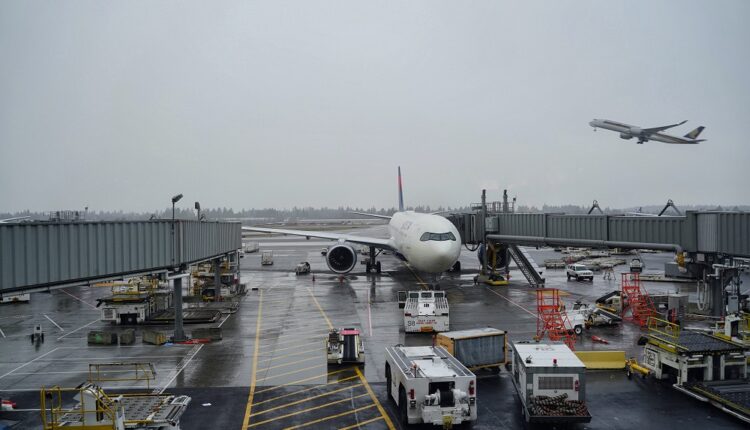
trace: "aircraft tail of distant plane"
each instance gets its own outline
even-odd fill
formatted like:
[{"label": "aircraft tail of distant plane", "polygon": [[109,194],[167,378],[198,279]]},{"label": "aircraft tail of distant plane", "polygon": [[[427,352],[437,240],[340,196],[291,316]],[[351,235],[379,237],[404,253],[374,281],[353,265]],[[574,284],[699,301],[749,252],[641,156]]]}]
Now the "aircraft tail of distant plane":
[{"label": "aircraft tail of distant plane", "polygon": [[402,212],[404,211],[403,193],[402,184],[402,179],[400,165],[398,168],[398,187],[399,207],[399,211]]},{"label": "aircraft tail of distant plane", "polygon": [[705,128],[704,126],[700,126],[695,129],[691,131],[684,136],[686,138],[695,139],[699,138],[698,137]]}]

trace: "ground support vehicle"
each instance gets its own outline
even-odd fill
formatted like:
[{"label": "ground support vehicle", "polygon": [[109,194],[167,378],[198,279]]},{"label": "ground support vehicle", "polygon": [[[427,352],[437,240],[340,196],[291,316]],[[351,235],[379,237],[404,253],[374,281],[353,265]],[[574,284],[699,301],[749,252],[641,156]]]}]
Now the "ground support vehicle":
[{"label": "ground support vehicle", "polygon": [[309,274],[311,270],[311,268],[309,262],[300,262],[295,268],[295,273],[296,275],[300,275]]},{"label": "ground support vehicle", "polygon": [[18,293],[16,294],[8,294],[0,295],[0,303],[16,303],[23,302],[27,303],[30,302],[30,293]]},{"label": "ground support vehicle", "polygon": [[742,344],[718,335],[691,330],[682,330],[679,325],[651,317],[648,324],[648,332],[645,337],[646,341],[644,348],[642,366],[648,369],[655,378],[668,380],[675,389],[702,401],[709,402],[721,410],[750,424],[750,383],[746,378],[748,366],[745,353],[749,349]]},{"label": "ground support vehicle", "polygon": [[522,404],[522,412],[527,422],[551,424],[582,423],[590,422],[592,418],[585,404],[585,364],[564,344],[550,344],[515,342],[512,346],[512,380]]},{"label": "ground support vehicle", "polygon": [[592,271],[588,269],[585,265],[581,264],[569,264],[566,270],[566,274],[568,281],[572,278],[578,281],[585,280],[593,281],[594,276]]},{"label": "ground support vehicle", "polygon": [[8,411],[12,411],[16,409],[17,404],[11,400],[7,399],[0,398],[0,412]]},{"label": "ground support vehicle", "polygon": [[487,369],[497,373],[508,361],[506,331],[487,327],[481,328],[440,333],[436,337],[436,345],[444,348],[470,370]]},{"label": "ground support vehicle", "polygon": [[409,333],[418,332],[443,332],[449,330],[449,307],[448,302],[443,291],[422,290],[422,291],[399,291],[399,306],[403,303],[404,315],[404,324],[405,332]]},{"label": "ground support vehicle", "polygon": [[446,427],[475,421],[477,417],[476,390],[476,376],[442,347],[406,347],[398,345],[386,348],[385,354],[386,360],[385,369],[387,394],[398,406],[400,419],[404,425],[420,423],[439,425]]},{"label": "ground support vehicle", "polygon": [[35,324],[32,334],[30,336],[31,342],[36,344],[45,342],[44,341],[44,332],[41,324]]},{"label": "ground support vehicle", "polygon": [[259,249],[259,243],[257,242],[248,242],[244,244],[243,245],[243,252],[246,253],[253,253],[258,251]]},{"label": "ground support vehicle", "polygon": [[351,363],[364,365],[365,361],[364,346],[360,331],[353,328],[335,328],[330,330],[326,340],[326,347],[327,361],[329,365],[337,365]]},{"label": "ground support vehicle", "polygon": [[[577,301],[573,306],[573,312],[581,314],[585,322],[585,325],[589,327],[596,326],[615,325],[622,321],[621,317],[602,308],[596,307],[592,307],[588,304]],[[569,318],[571,318],[571,313],[569,312]]]},{"label": "ground support vehicle", "polygon": [[261,265],[273,265],[273,251],[268,250],[266,251],[262,251],[261,256]]}]

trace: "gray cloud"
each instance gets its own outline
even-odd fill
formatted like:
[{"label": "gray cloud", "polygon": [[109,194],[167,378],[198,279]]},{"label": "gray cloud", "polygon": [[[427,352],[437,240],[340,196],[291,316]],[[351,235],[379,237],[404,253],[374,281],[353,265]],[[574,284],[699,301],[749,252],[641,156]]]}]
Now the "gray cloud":
[{"label": "gray cloud", "polygon": [[[477,200],[481,187],[490,187],[493,200],[507,186],[522,204],[587,204],[596,197],[602,205],[621,207],[674,200],[679,203],[748,203],[749,157],[745,127],[750,114],[747,53],[749,4],[743,1],[581,2],[307,2],[19,2],[0,3],[0,210],[79,208],[149,210],[166,207],[172,194],[182,192],[188,201],[200,200],[205,207],[378,206],[396,205],[395,169],[402,165],[407,204],[458,205]],[[608,131],[593,133],[586,123],[597,116],[649,127],[690,119],[676,134],[705,124],[707,142],[699,146],[636,145]]]}]

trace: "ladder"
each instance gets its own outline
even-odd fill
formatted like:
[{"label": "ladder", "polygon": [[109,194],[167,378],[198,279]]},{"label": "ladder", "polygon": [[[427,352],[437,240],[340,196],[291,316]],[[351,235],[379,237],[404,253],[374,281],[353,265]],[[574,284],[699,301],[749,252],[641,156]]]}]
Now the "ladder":
[{"label": "ladder", "polygon": [[545,280],[541,275],[542,271],[528,253],[517,245],[511,243],[508,248],[509,253],[531,286],[535,288],[544,288]]},{"label": "ladder", "polygon": [[570,323],[565,312],[561,312],[562,304],[560,300],[558,289],[549,289],[541,288],[536,290],[537,308],[537,340],[541,340],[546,333],[551,341],[558,341],[562,340],[571,350],[575,350],[576,335],[572,332]]},{"label": "ladder", "polygon": [[627,298],[627,305],[623,307],[622,315],[623,319],[630,321],[644,328],[648,323],[649,318],[658,316],[653,302],[647,292],[642,288],[639,273],[622,273],[622,284],[621,282],[623,304]]}]

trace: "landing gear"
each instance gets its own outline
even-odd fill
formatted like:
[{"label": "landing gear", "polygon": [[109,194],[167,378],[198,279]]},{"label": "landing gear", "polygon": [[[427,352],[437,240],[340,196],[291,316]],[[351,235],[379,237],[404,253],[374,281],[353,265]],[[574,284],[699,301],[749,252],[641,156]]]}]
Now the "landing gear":
[{"label": "landing gear", "polygon": [[454,272],[460,272],[461,270],[461,265],[460,261],[456,261],[452,267],[451,271]]},{"label": "landing gear", "polygon": [[366,272],[369,273],[374,270],[378,274],[380,274],[382,270],[381,262],[376,260],[377,255],[375,252],[375,247],[371,246],[369,248],[370,252],[369,253],[369,259],[366,266]]}]

